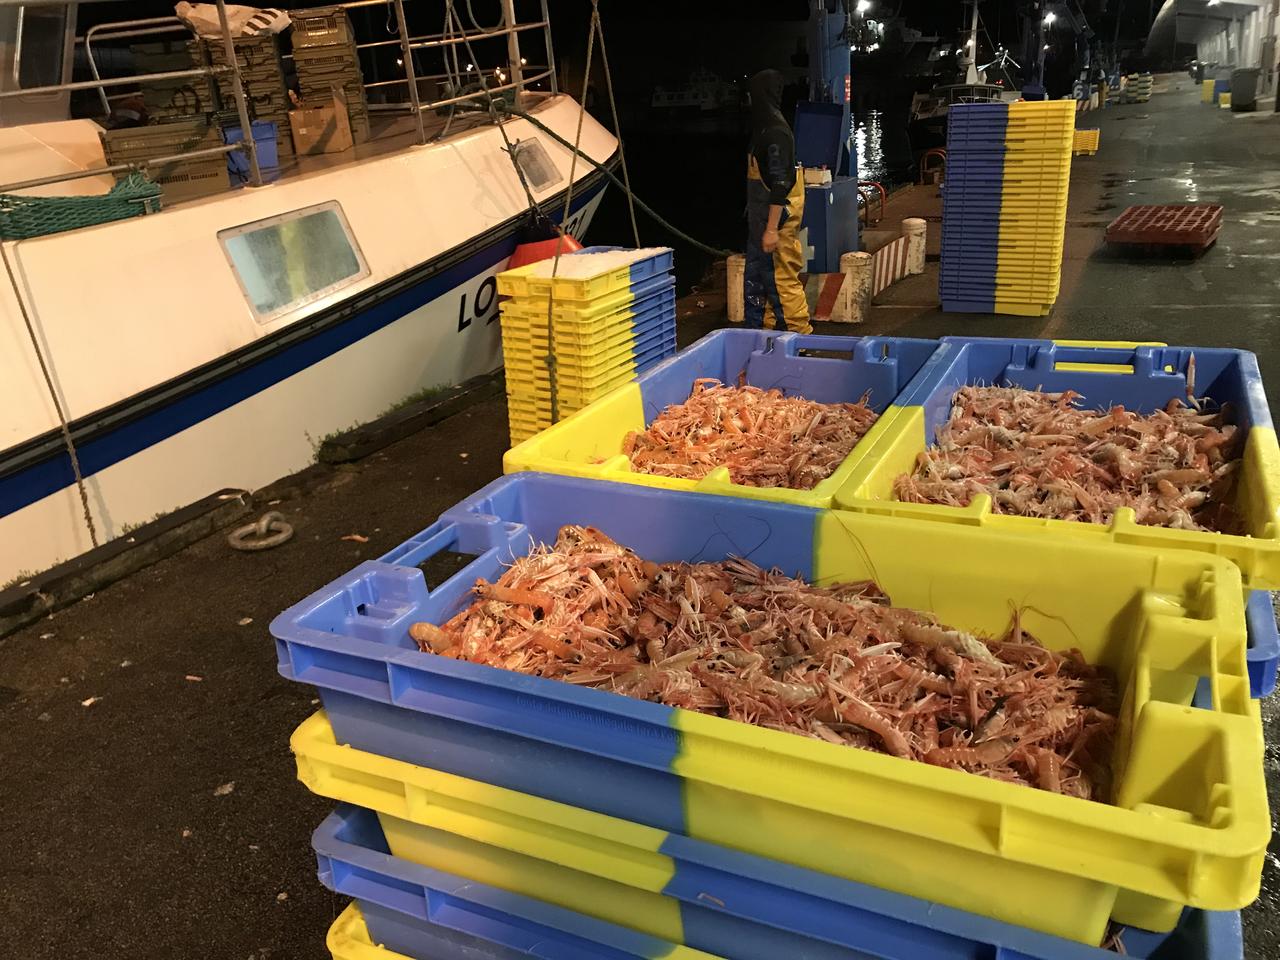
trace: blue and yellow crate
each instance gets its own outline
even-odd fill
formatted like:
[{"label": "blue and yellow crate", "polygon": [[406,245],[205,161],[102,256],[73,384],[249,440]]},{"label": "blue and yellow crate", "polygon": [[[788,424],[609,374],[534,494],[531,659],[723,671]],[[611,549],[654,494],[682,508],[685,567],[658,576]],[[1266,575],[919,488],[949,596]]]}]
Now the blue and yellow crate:
[{"label": "blue and yellow crate", "polygon": [[[1186,908],[1233,911],[1255,898],[1269,834],[1258,702],[1250,698],[1240,573],[1228,560],[1192,551],[1118,550],[1104,539],[1027,537],[975,527],[522,472],[495,482],[377,561],[369,561],[284,613],[272,625],[283,675],[318,687],[332,736],[319,720],[294,743],[301,757],[316,752],[302,741],[339,744],[346,767],[375,755],[430,772],[381,765],[326,777],[314,764],[303,778],[323,794],[381,811],[379,848],[399,857],[623,924],[649,935],[721,956],[752,956],[714,920],[741,897],[747,865],[677,890],[683,862],[699,859],[682,842],[712,845],[726,864],[739,854],[770,861],[804,891],[835,883],[846,898],[867,887],[935,905],[1048,935],[1054,943],[1098,944],[1111,920],[1159,933],[1176,927]],[[1114,671],[1124,690],[1115,805],[1085,801],[616,695],[417,652],[407,630],[417,621],[442,623],[471,600],[475,578],[496,579],[511,559],[554,537],[565,523],[589,524],[656,560],[716,561],[745,552],[758,562],[823,582],[875,579],[900,604],[928,611],[966,630],[998,634],[1012,606],[1024,610],[1024,627],[1053,649],[1072,647]],[[419,566],[444,549],[477,555],[474,562],[430,590]],[[573,827],[563,807],[581,811],[574,840],[549,828],[534,804],[489,787],[559,804],[558,824]],[[613,827],[582,829],[587,812],[612,818]],[[625,903],[632,908],[603,918],[597,911]],[[921,956],[922,933],[902,958]],[[793,928],[812,912],[797,908]]]},{"label": "blue and yellow crate", "polygon": [[[634,251],[632,262],[604,266],[597,274],[550,277],[545,261],[506,271],[497,276],[499,294],[506,297],[500,309],[510,431],[513,443],[527,438],[594,401],[675,352],[675,296],[671,251],[666,248]],[[615,250],[595,246],[566,256],[578,258]]]},{"label": "blue and yellow crate", "polygon": [[[1097,960],[1113,955],[1094,946],[1114,922],[1128,954],[1165,960],[1242,960],[1239,909],[1255,897],[1269,834],[1257,695],[1273,680],[1279,641],[1265,588],[1280,585],[1280,456],[1254,358],[1242,351],[1131,344],[944,338],[940,341],[809,336],[735,330],[715,333],[509,452],[506,476],[459,504],[414,537],[307,598],[272,622],[282,675],[318,687],[323,708],[293,735],[300,780],[340,806],[313,835],[323,884],[356,900],[333,925],[328,944],[338,960],[515,960],[527,956],[766,960],[792,956],[935,960],[972,956]],[[1085,801],[534,677],[418,653],[407,632],[413,622],[442,623],[468,603],[475,578],[496,579],[507,564],[569,523],[592,525],[654,560],[716,561],[736,554],[821,582],[875,578],[895,600],[972,631],[998,634],[1016,606],[1026,628],[1053,649],[1071,647],[1114,671],[1124,691],[1112,805]],[[1235,407],[1246,444],[1235,508],[1248,530],[1241,537],[1140,527],[1122,516],[1109,526],[992,516],[980,497],[970,509],[893,502],[892,477],[910,469],[964,382],[1079,390],[1089,403],[1145,411],[1187,394],[1193,354],[1204,394]],[[882,417],[824,490],[760,492],[714,476],[698,483],[630,474],[620,444],[704,375],[731,382],[738,377],[832,402],[869,390]],[[555,340],[566,353],[597,355],[620,340],[591,322],[606,309],[581,300],[560,314],[580,322],[524,338],[533,353]],[[456,576],[429,588],[420,568],[444,550],[475,556]]]},{"label": "blue and yellow crate", "polygon": [[943,209],[942,260],[939,291],[944,311],[1041,315],[1048,312],[1058,294],[1074,128],[1074,101],[956,104],[948,112],[948,157]]}]

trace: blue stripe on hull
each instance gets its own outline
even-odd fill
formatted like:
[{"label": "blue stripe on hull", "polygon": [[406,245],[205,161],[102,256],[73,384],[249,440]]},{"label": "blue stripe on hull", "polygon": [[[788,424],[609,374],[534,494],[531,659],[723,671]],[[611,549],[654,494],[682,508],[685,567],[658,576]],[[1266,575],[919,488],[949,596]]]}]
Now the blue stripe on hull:
[{"label": "blue stripe on hull", "polygon": [[[517,245],[516,226],[513,232],[462,261],[431,276],[425,280],[307,338],[229,374],[201,390],[175,399],[120,425],[101,436],[75,445],[82,473],[87,478],[201,422],[319,362],[404,317],[510,257]],[[69,455],[63,450],[56,455],[0,480],[0,518],[14,512],[75,483]],[[603,191],[603,186],[574,201],[573,212],[578,212]]]}]

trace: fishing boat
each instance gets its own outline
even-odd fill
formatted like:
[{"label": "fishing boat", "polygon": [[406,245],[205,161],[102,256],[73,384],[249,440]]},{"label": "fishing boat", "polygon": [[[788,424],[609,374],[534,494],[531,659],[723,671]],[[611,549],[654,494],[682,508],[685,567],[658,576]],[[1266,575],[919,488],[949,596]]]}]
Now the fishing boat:
[{"label": "fishing boat", "polygon": [[945,146],[947,117],[950,107],[956,104],[994,102],[1018,98],[1018,91],[1002,83],[987,82],[986,72],[977,65],[976,56],[979,26],[978,3],[974,0],[971,6],[971,24],[965,40],[957,46],[957,69],[963,76],[962,82],[937,84],[929,92],[917,92],[913,97],[910,109],[908,130],[913,149],[917,152]]},{"label": "fishing boat", "polygon": [[[161,211],[2,243],[7,276],[0,291],[0,583],[51,566],[120,536],[139,524],[227,488],[253,490],[312,463],[322,437],[372,419],[416,392],[458,383],[501,366],[496,282],[536,211],[581,238],[599,204],[618,141],[557,88],[545,0],[532,19],[520,21],[508,0],[498,27],[465,26],[446,3],[446,24],[434,35],[410,36],[401,0],[378,1],[378,16],[397,14],[400,37],[355,46],[396,57],[400,76],[368,82],[368,131],[350,150],[313,156],[278,157],[274,171],[259,163],[269,151],[253,137],[225,138],[233,170],[211,195],[165,202]],[[101,118],[70,117],[71,95],[88,88],[116,112],[131,89],[126,78],[72,81],[72,65],[87,44],[188,29],[173,17],[95,26],[93,37],[77,37],[75,3],[0,8],[0,165],[1,193],[24,196],[91,196],[106,193],[129,166],[106,164]],[[238,66],[205,66],[189,72],[197,85],[215,77],[239,93],[233,118],[252,128]],[[547,67],[530,66],[520,46],[532,34],[544,38]],[[445,53],[444,75],[418,75],[414,67],[430,51]],[[493,110],[499,96],[523,115]],[[550,134],[578,144],[576,155]]]}]

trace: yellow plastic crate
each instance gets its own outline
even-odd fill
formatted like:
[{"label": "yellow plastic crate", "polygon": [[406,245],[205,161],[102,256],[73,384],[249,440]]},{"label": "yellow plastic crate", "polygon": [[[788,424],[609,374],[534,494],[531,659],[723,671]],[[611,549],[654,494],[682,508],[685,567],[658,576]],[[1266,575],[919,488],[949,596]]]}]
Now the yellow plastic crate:
[{"label": "yellow plastic crate", "polygon": [[[558,365],[556,376],[556,388],[558,396],[564,398],[568,389],[580,393],[592,391],[598,396],[635,376],[635,363],[628,352],[626,358],[609,367],[584,371]],[[544,364],[535,363],[529,366],[513,366],[506,369],[506,380],[511,387],[536,393],[550,395],[550,373]]]},{"label": "yellow plastic crate", "polygon": [[1089,155],[1096,154],[1100,144],[1100,129],[1079,129],[1075,131],[1072,148],[1073,154],[1080,155]]},{"label": "yellow plastic crate", "polygon": [[1202,88],[1201,101],[1207,104],[1212,104],[1214,101],[1214,91],[1215,83],[1214,79],[1206,79],[1202,81]]},{"label": "yellow plastic crate", "polygon": [[574,300],[585,308],[590,307],[595,299],[628,290],[631,283],[631,268],[628,264],[587,279],[557,277],[553,278],[535,277],[532,272],[539,264],[532,264],[497,274],[498,291],[500,295],[534,298],[541,298],[545,307],[545,297],[552,297],[557,300]]},{"label": "yellow plastic crate", "polygon": [[412,960],[380,945],[375,945],[370,937],[363,915],[356,903],[352,902],[339,915],[329,928],[326,938],[326,947],[334,960]]},{"label": "yellow plastic crate", "polygon": [[[557,301],[573,301],[582,309],[587,310],[598,307],[601,298],[629,291],[633,282],[647,279],[670,270],[672,253],[669,248],[654,248],[654,251],[637,251],[647,254],[631,262],[585,278],[555,277],[540,277],[533,274],[542,268],[542,263],[536,263],[497,274],[497,287],[500,295],[534,298],[541,301],[544,307],[548,296]],[[579,255],[589,255],[589,250]]]},{"label": "yellow plastic crate", "polygon": [[[634,329],[633,316],[629,311],[619,314],[611,315],[589,325],[578,325],[554,319],[550,325],[551,334],[557,342],[589,343],[609,339],[621,333],[629,333]],[[532,320],[522,317],[509,317],[503,313],[499,319],[504,334],[523,338],[534,337],[545,340],[549,329],[545,316]]]},{"label": "yellow plastic crate", "polygon": [[[575,325],[597,323],[613,314],[628,312],[635,299],[635,293],[630,286],[585,302],[556,299],[552,309],[554,317]],[[504,315],[545,320],[547,314],[549,294],[538,296],[528,295],[504,301],[501,306]]]},{"label": "yellow plastic crate", "polygon": [[1053,302],[1030,302],[1020,299],[1004,299],[996,298],[992,312],[999,315],[1034,317],[1047,316],[1052,309]]}]

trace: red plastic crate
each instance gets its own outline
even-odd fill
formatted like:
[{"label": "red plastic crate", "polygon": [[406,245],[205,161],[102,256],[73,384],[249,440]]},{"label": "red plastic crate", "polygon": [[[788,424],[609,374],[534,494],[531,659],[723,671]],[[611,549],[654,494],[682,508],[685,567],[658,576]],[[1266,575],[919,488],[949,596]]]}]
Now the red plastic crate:
[{"label": "red plastic crate", "polygon": [[1124,210],[1106,229],[1105,240],[1109,243],[1151,245],[1171,245],[1185,247],[1202,247],[1212,243],[1221,227],[1223,207],[1219,205],[1135,205]]}]

